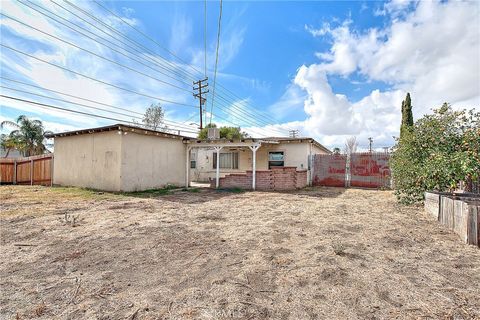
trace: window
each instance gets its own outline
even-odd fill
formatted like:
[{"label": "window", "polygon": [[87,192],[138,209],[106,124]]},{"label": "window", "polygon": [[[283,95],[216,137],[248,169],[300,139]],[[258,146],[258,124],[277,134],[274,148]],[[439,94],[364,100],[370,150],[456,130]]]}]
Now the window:
[{"label": "window", "polygon": [[196,163],[197,157],[197,153],[193,153],[193,151],[190,156],[190,168],[192,169],[196,169]]},{"label": "window", "polygon": [[[238,169],[238,152],[231,152],[229,153],[220,153],[220,161],[219,165],[220,169]],[[215,151],[213,154],[213,168],[216,169],[217,165],[217,154]]]},{"label": "window", "polygon": [[279,167],[279,166],[283,167],[284,165],[284,152],[269,152],[269,169],[271,169],[271,167]]}]

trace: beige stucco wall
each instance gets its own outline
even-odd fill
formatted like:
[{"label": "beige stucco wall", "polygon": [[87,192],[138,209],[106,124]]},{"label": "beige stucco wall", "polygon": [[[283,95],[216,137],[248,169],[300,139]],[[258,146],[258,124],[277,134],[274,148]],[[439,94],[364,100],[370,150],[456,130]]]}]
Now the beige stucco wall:
[{"label": "beige stucco wall", "polygon": [[[213,155],[214,151],[212,149],[202,148],[192,148],[191,153],[192,159],[196,159],[197,163],[196,169],[190,169],[190,181],[202,181],[204,182],[209,181],[210,178],[215,178],[216,171],[213,167]],[[221,169],[220,173],[220,177],[223,177],[228,174],[233,173],[243,173],[247,170],[251,169],[252,159],[252,154],[251,150],[247,147],[243,148],[236,148],[232,149],[228,148],[223,148],[220,153],[229,152],[239,152],[239,169]]]},{"label": "beige stucco wall", "polygon": [[136,191],[163,187],[167,184],[171,184],[179,186],[185,185],[186,155],[186,147],[182,140],[178,139],[132,133],[122,135],[121,187],[121,191]]},{"label": "beige stucco wall", "polygon": [[59,185],[85,187],[110,191],[116,191],[120,190],[120,184],[121,144],[122,136],[114,131],[91,134],[87,134],[55,138],[54,183]]},{"label": "beige stucco wall", "polygon": [[[257,170],[268,170],[268,153],[272,151],[283,151],[285,158],[285,166],[291,166],[300,169],[308,169],[308,156],[311,154],[326,153],[323,149],[317,147],[309,142],[281,142],[278,144],[264,144],[257,150],[256,166]],[[197,165],[197,169],[191,169],[190,177],[192,181],[207,181],[215,178],[216,172],[213,166],[213,149],[197,148],[191,153],[196,153]],[[252,151],[247,147],[243,148],[235,148],[234,152],[239,152],[239,170],[232,170],[220,169],[220,178],[230,173],[243,173],[247,170],[251,170],[253,165],[252,156]],[[228,148],[223,148],[220,152],[230,152]],[[307,175],[310,180],[310,173]]]}]

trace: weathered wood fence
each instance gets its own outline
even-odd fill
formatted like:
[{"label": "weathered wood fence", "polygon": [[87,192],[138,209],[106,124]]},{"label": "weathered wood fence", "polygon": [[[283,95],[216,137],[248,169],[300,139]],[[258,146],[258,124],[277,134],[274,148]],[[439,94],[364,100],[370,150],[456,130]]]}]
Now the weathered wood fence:
[{"label": "weathered wood fence", "polygon": [[0,158],[0,184],[9,184],[32,185],[52,185],[53,169],[53,163],[54,159],[53,154],[45,154],[36,156],[20,158]]},{"label": "weathered wood fence", "polygon": [[455,193],[425,192],[425,210],[441,223],[458,234],[464,243],[480,246],[480,196],[472,193]]}]

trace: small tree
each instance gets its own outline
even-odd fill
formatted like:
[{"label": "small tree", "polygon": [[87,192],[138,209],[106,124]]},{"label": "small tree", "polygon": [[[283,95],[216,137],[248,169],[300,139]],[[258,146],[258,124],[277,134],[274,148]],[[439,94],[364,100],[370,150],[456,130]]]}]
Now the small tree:
[{"label": "small tree", "polygon": [[24,115],[20,115],[15,122],[6,120],[0,123],[0,129],[7,127],[15,128],[9,134],[8,136],[2,136],[1,147],[10,150],[15,148],[21,152],[23,156],[29,156],[42,154],[48,151],[45,145],[45,134],[52,132],[48,131],[45,131],[42,121],[38,120],[32,120]]},{"label": "small tree", "polygon": [[346,139],[345,144],[344,151],[346,155],[351,155],[351,154],[356,152],[357,151],[358,143],[355,136],[349,137],[351,138]]},{"label": "small tree", "polygon": [[339,147],[334,147],[336,148],[332,148],[334,149],[332,150],[334,154],[339,155],[341,151]]},{"label": "small tree", "polygon": [[147,108],[142,121],[144,126],[147,128],[154,130],[159,130],[164,131],[168,129],[164,122],[164,113],[163,109],[159,103],[155,104],[151,104],[149,108]]}]

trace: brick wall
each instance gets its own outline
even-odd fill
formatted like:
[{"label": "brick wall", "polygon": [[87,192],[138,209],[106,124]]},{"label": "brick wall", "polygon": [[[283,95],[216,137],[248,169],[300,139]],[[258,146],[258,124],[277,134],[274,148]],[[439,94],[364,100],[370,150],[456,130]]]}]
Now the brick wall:
[{"label": "brick wall", "polygon": [[[262,170],[256,171],[256,190],[293,190],[303,188],[307,186],[307,170],[298,170],[294,167],[280,167],[269,170]],[[231,174],[219,179],[220,188],[233,188],[252,189],[252,177],[253,175],[251,169],[244,174]],[[215,179],[211,179],[211,187],[215,187]]]}]

